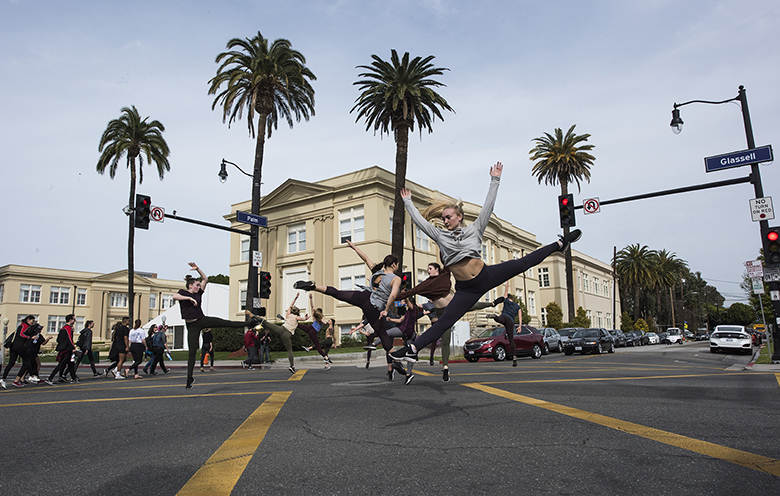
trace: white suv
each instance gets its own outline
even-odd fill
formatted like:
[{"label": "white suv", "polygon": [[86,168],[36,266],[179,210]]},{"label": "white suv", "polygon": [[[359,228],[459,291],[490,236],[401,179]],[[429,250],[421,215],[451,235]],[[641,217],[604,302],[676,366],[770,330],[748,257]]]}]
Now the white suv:
[{"label": "white suv", "polygon": [[674,344],[676,343],[682,345],[683,343],[682,333],[680,329],[675,327],[666,329],[667,335],[665,341],[669,344]]}]

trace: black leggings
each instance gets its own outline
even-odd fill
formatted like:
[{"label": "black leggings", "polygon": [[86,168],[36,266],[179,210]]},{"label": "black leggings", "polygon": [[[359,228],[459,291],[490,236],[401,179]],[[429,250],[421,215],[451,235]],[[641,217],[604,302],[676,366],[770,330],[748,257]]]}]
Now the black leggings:
[{"label": "black leggings", "polygon": [[19,376],[23,378],[26,373],[30,371],[31,368],[27,352],[27,350],[24,345],[16,344],[10,348],[9,361],[3,372],[2,379],[5,381],[10,371],[16,363],[18,358],[22,358],[22,366],[19,372]]},{"label": "black leggings", "polygon": [[317,335],[317,332],[311,324],[298,323],[298,329],[302,330],[307,333],[315,348],[324,358],[327,354],[323,349]]},{"label": "black leggings", "polygon": [[143,358],[145,347],[143,343],[131,343],[130,347],[130,351],[132,354],[134,360],[131,366],[130,365],[130,370],[134,371],[134,375],[138,375],[138,366],[143,363]]},{"label": "black leggings", "polygon": [[370,301],[371,291],[344,291],[338,290],[330,286],[327,286],[325,294],[360,308],[363,312],[365,318],[379,337],[385,350],[390,351],[393,347],[393,339],[386,334],[384,323],[385,319],[380,317],[380,311]]},{"label": "black leggings", "polygon": [[414,341],[414,347],[419,350],[428,345],[435,342],[450,328],[489,290],[500,285],[543,261],[549,255],[559,250],[559,245],[557,242],[542,247],[519,259],[515,259],[494,265],[485,265],[478,275],[469,281],[456,281],[455,288],[455,294],[442,315],[434,324]]},{"label": "black leggings", "polygon": [[91,348],[84,350],[82,350],[82,354],[78,357],[76,364],[76,370],[79,367],[84,357],[84,356],[88,356],[90,364],[93,374],[97,375],[97,369],[96,371],[94,356]]},{"label": "black leggings", "polygon": [[193,379],[193,374],[197,351],[199,348],[199,339],[201,331],[206,328],[226,327],[235,328],[242,328],[247,326],[246,321],[231,321],[215,317],[205,316],[195,321],[186,323],[188,334],[188,349],[187,380]]},{"label": "black leggings", "polygon": [[504,325],[507,339],[508,339],[511,350],[511,356],[514,360],[516,353],[516,349],[514,339],[514,320],[510,317],[504,314],[502,314],[493,317],[495,321],[503,325]]}]

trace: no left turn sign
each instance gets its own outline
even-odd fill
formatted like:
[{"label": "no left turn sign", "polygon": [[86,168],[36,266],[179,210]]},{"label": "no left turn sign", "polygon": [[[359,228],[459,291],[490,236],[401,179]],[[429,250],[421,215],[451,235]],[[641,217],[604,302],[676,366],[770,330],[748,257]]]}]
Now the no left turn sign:
[{"label": "no left turn sign", "polygon": [[164,222],[164,209],[163,207],[153,206],[150,211],[150,219],[153,221],[160,222]]},{"label": "no left turn sign", "polygon": [[600,212],[600,207],[599,198],[591,198],[583,200],[583,209],[585,214],[591,214]]}]

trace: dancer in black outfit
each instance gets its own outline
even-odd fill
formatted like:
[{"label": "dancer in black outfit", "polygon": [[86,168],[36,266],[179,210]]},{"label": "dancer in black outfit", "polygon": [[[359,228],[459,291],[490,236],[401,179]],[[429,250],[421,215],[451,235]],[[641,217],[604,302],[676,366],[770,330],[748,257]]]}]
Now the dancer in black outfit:
[{"label": "dancer in black outfit", "polygon": [[221,327],[242,328],[248,325],[245,321],[231,321],[215,317],[205,316],[201,307],[201,301],[208,279],[204,272],[193,262],[189,262],[191,269],[197,271],[201,277],[200,281],[188,275],[185,279],[186,290],[181,290],[172,297],[179,302],[182,317],[185,321],[188,332],[188,346],[189,350],[188,359],[186,389],[190,389],[194,381],[193,373],[201,330],[214,327]]},{"label": "dancer in black outfit", "polygon": [[10,350],[9,361],[4,370],[0,384],[6,390],[6,379],[10,371],[16,363],[18,358],[22,358],[22,366],[17,377],[12,384],[17,387],[24,387],[23,378],[30,369],[30,365],[26,345],[27,340],[34,336],[32,328],[36,318],[32,315],[28,315],[22,321],[16,329]]}]

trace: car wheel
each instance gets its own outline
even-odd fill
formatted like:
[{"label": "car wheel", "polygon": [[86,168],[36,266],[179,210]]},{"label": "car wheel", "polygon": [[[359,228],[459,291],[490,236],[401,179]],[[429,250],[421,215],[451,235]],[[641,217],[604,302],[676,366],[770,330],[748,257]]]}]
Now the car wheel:
[{"label": "car wheel", "polygon": [[504,346],[498,345],[494,350],[494,355],[493,357],[495,361],[504,361],[506,358],[506,350]]},{"label": "car wheel", "polygon": [[608,353],[615,353],[615,348],[614,343],[610,343],[608,350]]},{"label": "car wheel", "polygon": [[532,350],[532,358],[537,359],[539,359],[542,355],[542,349],[538,344],[534,344]]},{"label": "car wheel", "polygon": [[564,352],[563,347],[561,342],[558,342],[558,352]]},{"label": "car wheel", "polygon": [[569,356],[573,354],[573,351],[568,350],[564,350],[564,354],[568,356]]},{"label": "car wheel", "polygon": [[550,353],[549,344],[545,342],[543,352],[544,355],[548,355]]},{"label": "car wheel", "polygon": [[602,354],[603,352],[602,344],[599,342],[597,346],[596,353],[597,354]]},{"label": "car wheel", "polygon": [[480,359],[477,357],[473,357],[469,356],[465,359],[469,362],[474,363],[478,361]]}]

